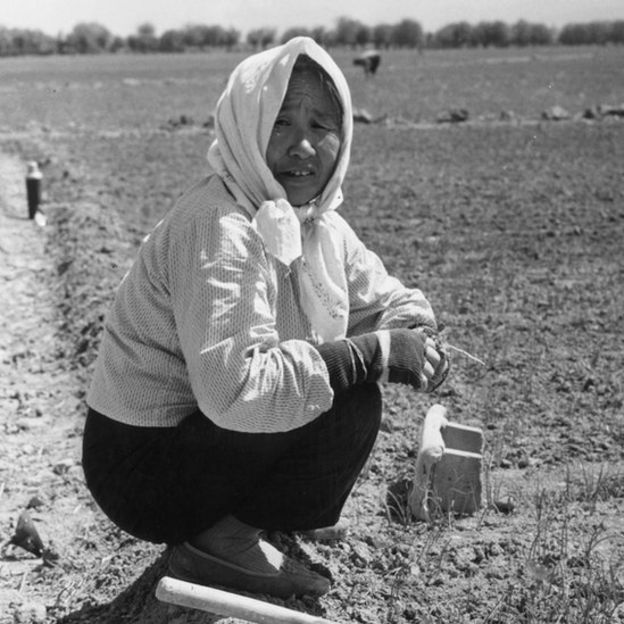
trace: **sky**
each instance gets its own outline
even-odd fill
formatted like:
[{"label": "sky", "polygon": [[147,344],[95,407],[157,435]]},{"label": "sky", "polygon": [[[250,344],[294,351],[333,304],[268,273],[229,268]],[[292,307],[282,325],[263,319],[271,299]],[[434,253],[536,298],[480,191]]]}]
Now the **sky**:
[{"label": "sky", "polygon": [[418,20],[426,32],[432,32],[449,23],[464,20],[472,24],[485,20],[501,20],[510,24],[522,19],[555,27],[574,22],[624,19],[624,0],[304,0],[9,0],[0,0],[0,27],[39,29],[49,35],[68,34],[78,22],[96,22],[108,28],[114,35],[125,36],[135,33],[139,25],[150,22],[155,28],[158,35],[168,29],[179,29],[190,23],[211,24],[239,30],[244,34],[254,28],[273,27],[280,33],[290,27],[297,26],[333,28],[340,15],[355,19],[371,26],[382,23],[394,24],[405,18]]}]

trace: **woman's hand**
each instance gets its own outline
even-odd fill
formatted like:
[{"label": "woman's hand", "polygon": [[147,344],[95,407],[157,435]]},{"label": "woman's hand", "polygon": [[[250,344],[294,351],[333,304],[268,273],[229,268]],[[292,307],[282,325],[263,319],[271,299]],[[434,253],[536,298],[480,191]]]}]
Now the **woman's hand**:
[{"label": "woman's hand", "polygon": [[[386,332],[390,336],[389,347],[381,348],[389,354],[385,363],[388,372],[381,378],[388,381],[408,384],[422,392],[432,392],[441,385],[448,375],[450,364],[449,358],[445,348],[435,332],[429,328],[420,327],[412,329],[394,329]],[[378,336],[385,332],[377,332]]]},{"label": "woman's hand", "polygon": [[422,388],[423,392],[429,392],[435,390],[444,380],[448,374],[450,366],[448,355],[444,347],[431,336],[427,336],[424,345],[424,362],[421,374]]},{"label": "woman's hand", "polygon": [[434,330],[422,328],[400,328],[381,330],[351,337],[347,339],[318,345],[317,348],[327,367],[331,385],[335,392],[340,392],[354,385],[364,383],[385,382],[406,384],[421,392],[432,392],[445,380],[449,370],[449,359],[443,346]]},{"label": "woman's hand", "polygon": [[[429,328],[420,327],[412,329],[401,329],[379,330],[373,334],[378,338],[381,355],[380,359],[381,370],[377,378],[381,382],[401,383],[410,385],[419,391],[430,392],[436,389],[445,379],[449,370],[449,359],[445,349],[434,331]],[[379,371],[377,362],[371,367],[372,371]]]}]

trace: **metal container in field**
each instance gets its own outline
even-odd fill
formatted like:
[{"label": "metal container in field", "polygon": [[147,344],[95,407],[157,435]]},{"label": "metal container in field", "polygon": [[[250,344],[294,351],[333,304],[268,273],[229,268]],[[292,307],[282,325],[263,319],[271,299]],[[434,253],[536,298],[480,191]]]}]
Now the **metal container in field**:
[{"label": "metal container in field", "polygon": [[28,167],[26,177],[27,201],[28,205],[28,213],[29,219],[34,219],[41,203],[42,191],[41,193],[42,179],[42,174],[36,161],[32,161],[28,163]]}]

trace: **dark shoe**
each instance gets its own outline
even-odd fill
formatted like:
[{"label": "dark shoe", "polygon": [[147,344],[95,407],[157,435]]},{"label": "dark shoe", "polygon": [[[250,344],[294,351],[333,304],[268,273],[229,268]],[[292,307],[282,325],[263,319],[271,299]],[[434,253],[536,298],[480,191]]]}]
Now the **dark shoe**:
[{"label": "dark shoe", "polygon": [[273,573],[266,573],[248,569],[206,553],[186,542],[173,548],[169,560],[169,574],[174,577],[189,582],[208,586],[217,585],[246,592],[267,594],[282,598],[305,595],[319,596],[328,592],[331,585],[328,579],[308,569],[298,562],[285,556],[282,566]]}]

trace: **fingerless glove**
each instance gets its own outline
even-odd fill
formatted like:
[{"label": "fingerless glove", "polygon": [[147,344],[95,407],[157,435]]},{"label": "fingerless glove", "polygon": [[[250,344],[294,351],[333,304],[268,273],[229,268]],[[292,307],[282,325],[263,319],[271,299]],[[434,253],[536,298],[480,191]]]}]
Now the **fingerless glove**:
[{"label": "fingerless glove", "polygon": [[317,347],[327,366],[330,378],[330,384],[336,394],[354,385],[381,381],[408,384],[421,391],[423,385],[421,375],[424,366],[426,334],[419,330],[409,329],[392,329],[368,333],[335,342],[322,344]]}]

